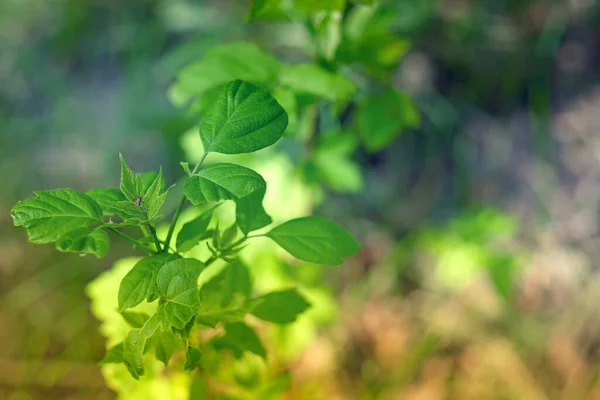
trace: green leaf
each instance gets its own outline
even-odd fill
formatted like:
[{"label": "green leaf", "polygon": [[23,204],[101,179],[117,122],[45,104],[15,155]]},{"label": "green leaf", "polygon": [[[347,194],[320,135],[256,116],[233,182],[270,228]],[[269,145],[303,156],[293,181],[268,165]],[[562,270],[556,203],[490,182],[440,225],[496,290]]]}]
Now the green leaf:
[{"label": "green leaf", "polygon": [[79,228],[68,232],[61,236],[56,242],[56,246],[59,251],[70,252],[95,254],[99,258],[103,258],[108,252],[110,245],[110,240],[106,232],[101,228],[92,229],[88,228]]},{"label": "green leaf", "polygon": [[316,151],[313,155],[313,162],[321,181],[325,185],[333,190],[340,192],[359,192],[363,187],[363,179],[360,166],[349,157],[326,151]]},{"label": "green leaf", "polygon": [[186,352],[186,356],[184,366],[184,370],[187,371],[191,371],[193,370],[200,365],[201,359],[201,352],[197,349],[189,345]]},{"label": "green leaf", "polygon": [[346,1],[347,0],[294,0],[294,6],[298,9],[305,12],[311,13],[315,13],[321,11],[343,11]]},{"label": "green leaf", "polygon": [[222,233],[222,235],[220,239],[220,243],[222,248],[225,248],[232,244],[238,233],[238,228],[236,224],[234,223]]},{"label": "green leaf", "polygon": [[188,258],[171,261],[160,268],[156,280],[158,289],[160,294],[166,301],[164,306],[167,319],[172,326],[178,329],[183,329],[193,316],[198,312],[198,308],[200,304],[198,290],[198,278],[204,267],[203,263],[195,259]]},{"label": "green leaf", "polygon": [[343,263],[343,257],[351,256],[357,253],[361,247],[357,240],[343,228],[334,222],[318,216],[309,216],[288,221],[272,229],[266,235],[295,257],[301,260],[315,263],[337,265]]},{"label": "green leaf", "polygon": [[248,12],[247,19],[249,21],[260,18],[274,20],[287,19],[287,14],[283,8],[282,4],[282,0],[251,0]]},{"label": "green leaf", "polygon": [[267,189],[258,189],[250,194],[236,200],[236,222],[242,232],[247,235],[250,232],[264,227],[272,223],[271,217],[267,214],[262,205],[266,190]]},{"label": "green leaf", "polygon": [[298,315],[302,313],[308,309],[311,305],[294,289],[272,292],[262,296],[257,299],[252,314],[265,321],[283,325],[291,323],[295,321]]},{"label": "green leaf", "polygon": [[165,181],[164,177],[162,173],[162,167],[160,167],[159,171],[142,197],[142,203],[145,209],[148,210],[152,202],[156,200],[161,194],[165,185]]},{"label": "green leaf", "polygon": [[192,175],[192,171],[191,170],[188,162],[180,162],[180,164],[188,176],[190,176]]},{"label": "green leaf", "polygon": [[220,322],[234,322],[242,320],[247,313],[246,306],[246,302],[251,293],[252,283],[252,279],[248,267],[239,260],[235,260],[227,265],[224,269],[201,287],[200,292],[201,305],[195,322],[214,327]]},{"label": "green leaf", "polygon": [[208,227],[212,218],[214,207],[213,207],[188,223],[184,224],[177,236],[176,242],[177,252],[187,252],[197,245],[201,240],[209,238],[210,236],[206,237]]},{"label": "green leaf", "polygon": [[386,147],[392,143],[397,136],[401,134],[404,129],[417,127],[420,122],[420,117],[419,112],[411,99],[407,96],[399,92],[393,90],[389,90],[382,94],[370,96],[366,98],[359,108],[357,116],[357,125],[362,137],[365,147],[370,151],[377,151]]},{"label": "green leaf", "polygon": [[120,216],[124,221],[131,220],[135,220],[141,222],[146,220],[143,210],[132,202],[127,200],[121,201],[110,201],[108,200],[101,204],[106,207],[108,207],[112,210],[114,210],[114,214]]},{"label": "green leaf", "polygon": [[284,110],[274,98],[266,91],[246,82],[238,80],[229,83],[223,89],[219,98],[210,112],[206,114],[200,127],[200,135],[205,151],[229,154],[250,153],[272,145],[283,135],[288,123],[288,117]]},{"label": "green leaf", "polygon": [[119,211],[110,206],[110,203],[116,202],[125,201],[126,199],[122,192],[118,189],[113,188],[111,189],[93,189],[85,193],[93,199],[96,200],[102,209],[104,215],[117,215]]},{"label": "green leaf", "polygon": [[[157,177],[159,176],[159,172],[162,173],[162,166],[160,172],[154,171],[150,171],[140,174],[140,178],[142,182],[143,190],[144,193],[147,193],[149,189],[152,185]],[[159,192],[163,192],[166,188],[166,182],[164,176],[160,176],[159,181],[160,185],[159,186]]]},{"label": "green leaf", "polygon": [[166,367],[173,353],[178,346],[179,341],[177,337],[173,333],[169,332],[162,332],[158,331],[150,339],[150,344],[154,347],[156,356],[158,360],[162,362]]},{"label": "green leaf", "polygon": [[132,329],[129,333],[123,344],[123,362],[134,379],[139,380],[139,377],[144,375],[143,354],[146,342],[146,338],[142,333],[141,329]]},{"label": "green leaf", "polygon": [[241,357],[244,351],[248,351],[261,357],[266,359],[266,352],[256,332],[250,327],[242,322],[225,324],[226,335],[218,338],[214,341],[215,348],[227,348],[231,349],[236,357]]},{"label": "green leaf", "polygon": [[181,71],[175,83],[169,90],[169,96],[174,103],[181,105],[186,104],[192,99],[210,90],[236,79],[259,84],[268,84],[276,81],[280,68],[279,61],[256,45],[249,42],[234,42],[213,47],[207,51],[202,59],[187,66]]},{"label": "green leaf", "polygon": [[285,69],[282,73],[280,79],[281,83],[293,89],[299,93],[309,94],[332,101],[346,101],[353,95],[356,89],[354,84],[342,75],[329,72],[323,68],[313,64],[296,64]]},{"label": "green leaf", "polygon": [[100,205],[89,196],[71,189],[55,189],[57,190],[40,191],[34,192],[36,197],[24,200],[13,207],[11,213],[15,226],[22,226],[26,229],[29,241],[33,243],[47,243],[56,241],[64,234],[72,230],[88,226],[95,222],[102,223],[103,214]]},{"label": "green leaf", "polygon": [[230,199],[234,200],[242,198],[257,190],[266,188],[266,184],[263,178],[257,173],[250,169],[233,164],[225,163],[217,163],[202,169],[197,175],[193,176],[187,180],[184,186],[184,195],[194,204],[198,204],[204,202],[211,202]]},{"label": "green leaf", "polygon": [[145,258],[137,262],[121,282],[118,295],[118,307],[121,312],[129,308],[134,307],[142,302],[145,298],[159,292],[156,286],[156,277],[159,269],[169,261],[176,258],[178,256],[161,254]]},{"label": "green leaf", "polygon": [[119,155],[121,163],[121,177],[120,188],[122,192],[129,201],[136,201],[137,197],[142,197],[144,193],[143,183],[140,177],[131,170],[127,165],[121,153]]},{"label": "green leaf", "polygon": [[107,350],[105,355],[103,359],[99,363],[99,365],[104,365],[113,363],[118,364],[123,362],[123,342],[121,342]]},{"label": "green leaf", "polygon": [[125,311],[120,313],[123,318],[131,327],[136,328],[142,328],[145,324],[150,318],[149,314],[138,312]]}]

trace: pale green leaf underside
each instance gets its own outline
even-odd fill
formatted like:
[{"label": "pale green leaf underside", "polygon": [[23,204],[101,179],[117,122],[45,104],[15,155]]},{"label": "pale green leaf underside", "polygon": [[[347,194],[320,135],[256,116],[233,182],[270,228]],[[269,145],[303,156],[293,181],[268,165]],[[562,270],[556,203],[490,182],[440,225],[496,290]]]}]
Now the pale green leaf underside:
[{"label": "pale green leaf underside", "polygon": [[110,245],[110,240],[106,232],[100,228],[95,229],[85,228],[79,228],[68,232],[60,237],[56,244],[57,249],[61,251],[68,252],[87,253],[94,254],[99,258],[103,258],[108,252]]},{"label": "pale green leaf underside", "polygon": [[184,195],[194,204],[198,204],[204,202],[212,202],[224,200],[236,200],[245,197],[257,190],[266,188],[266,184],[263,178],[257,173],[250,169],[233,164],[223,163],[219,163],[207,167],[203,169],[196,175],[189,178],[186,182],[184,188]]},{"label": "pale green leaf underside", "polygon": [[341,264],[344,257],[352,256],[359,251],[361,246],[355,238],[343,228],[334,222],[318,216],[309,216],[288,221],[274,228],[265,235],[269,237],[296,258],[309,262],[333,265]]},{"label": "pale green leaf underside", "polygon": [[89,226],[95,222],[102,222],[103,213],[98,203],[89,196],[71,189],[55,189],[57,190],[40,191],[34,192],[36,197],[25,200],[15,205],[11,211],[14,225],[24,227],[28,234],[29,241],[35,243],[47,243],[56,241],[64,234],[75,229]]},{"label": "pale green leaf underside", "polygon": [[256,151],[274,144],[282,135],[287,126],[288,118],[284,110],[274,98],[266,91],[249,83],[236,80],[226,85],[222,90],[219,97],[210,112],[206,114],[200,127],[200,135],[205,151],[232,154],[247,153]]}]

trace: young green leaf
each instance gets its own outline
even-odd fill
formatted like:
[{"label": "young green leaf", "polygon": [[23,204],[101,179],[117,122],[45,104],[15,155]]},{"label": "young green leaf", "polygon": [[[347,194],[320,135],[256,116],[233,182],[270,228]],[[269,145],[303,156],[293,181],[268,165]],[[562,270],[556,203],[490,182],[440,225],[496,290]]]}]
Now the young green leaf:
[{"label": "young green leaf", "polygon": [[160,196],[164,186],[165,186],[165,181],[164,177],[162,173],[162,167],[160,167],[159,171],[146,191],[142,197],[142,205],[147,211],[150,207],[151,203],[157,199]]},{"label": "young green leaf", "polygon": [[193,220],[183,225],[177,237],[176,242],[177,251],[182,252],[187,252],[197,245],[201,240],[209,238],[210,236],[206,237],[208,227],[212,218],[214,207],[213,207]]},{"label": "young green leaf", "polygon": [[217,163],[202,169],[197,175],[193,176],[187,180],[184,186],[184,195],[194,204],[198,204],[204,202],[227,200],[231,199],[235,200],[246,196],[257,190],[266,188],[266,184],[263,178],[257,173],[250,169],[238,165],[226,163]]},{"label": "young green leaf", "polygon": [[118,307],[121,312],[129,308],[134,307],[142,302],[145,298],[159,292],[156,286],[156,277],[160,268],[169,261],[178,258],[173,255],[160,254],[142,259],[137,263],[133,267],[121,282],[118,295]]},{"label": "young green leaf", "polygon": [[126,199],[120,189],[113,188],[109,189],[92,189],[85,193],[93,199],[96,200],[102,209],[104,215],[118,215],[118,210],[110,206],[110,203],[116,202],[125,201]]},{"label": "young green leaf", "polygon": [[223,232],[220,239],[220,244],[222,248],[225,248],[232,244],[238,233],[238,228],[237,226],[234,222],[231,226],[224,231]]},{"label": "young green leaf", "polygon": [[[107,200],[100,204],[109,208],[114,211],[114,215],[117,215],[123,219],[123,221],[134,220],[140,223],[146,219],[143,210],[138,206],[132,202],[127,200],[121,201],[113,201]],[[135,223],[136,226],[139,223]]]},{"label": "young green leaf", "polygon": [[104,365],[114,363],[118,364],[123,362],[123,341],[107,350],[105,355],[103,359],[99,363],[99,365]]},{"label": "young green leaf", "polygon": [[235,200],[236,206],[236,222],[242,232],[247,235],[250,232],[264,227],[272,223],[272,219],[265,211],[262,204],[265,194],[266,189],[258,189],[250,194],[239,199]]},{"label": "young green leaf", "polygon": [[265,321],[271,322],[282,325],[291,323],[295,321],[298,315],[302,313],[308,309],[311,305],[294,289],[272,292],[262,296],[257,299],[252,314]]},{"label": "young green leaf", "polygon": [[180,162],[180,164],[188,176],[190,176],[192,175],[192,171],[191,170],[188,162]]},{"label": "young green leaf", "polygon": [[226,348],[231,349],[237,358],[241,357],[244,351],[248,351],[261,357],[266,359],[266,352],[256,332],[250,327],[242,322],[233,322],[225,325],[226,334],[225,335],[214,340],[214,344],[215,348]]},{"label": "young green leaf", "polygon": [[315,263],[337,265],[343,263],[343,257],[348,257],[357,253],[361,247],[357,240],[343,228],[334,222],[318,216],[309,216],[288,221],[272,229],[266,235],[295,257],[301,260]]},{"label": "young green leaf", "polygon": [[200,274],[204,268],[204,264],[196,259],[187,258],[170,261],[161,267],[156,278],[157,286],[159,293],[166,301],[164,306],[167,319],[172,326],[178,329],[183,329],[190,319],[198,312],[199,302],[198,285],[197,281]]},{"label": "young green leaf", "polygon": [[356,89],[354,84],[342,75],[329,72],[323,68],[315,64],[296,64],[285,69],[282,73],[280,79],[281,83],[295,90],[296,92],[308,94],[327,99],[331,101],[346,101],[353,95]]},{"label": "young green leaf", "polygon": [[135,201],[137,197],[142,197],[144,193],[143,183],[140,177],[131,170],[127,165],[121,153],[119,155],[121,163],[121,177],[120,188],[122,192],[129,201]]},{"label": "young green leaf", "polygon": [[94,254],[99,258],[103,258],[108,252],[110,245],[110,240],[106,232],[101,228],[92,229],[88,228],[79,228],[68,232],[63,235],[57,240],[56,245],[57,249],[64,252],[89,253]]},{"label": "young green leaf", "polygon": [[147,314],[139,312],[124,311],[120,313],[124,320],[133,328],[142,328],[151,317]]},{"label": "young green leaf", "polygon": [[195,347],[189,346],[188,347],[186,352],[186,356],[184,366],[184,370],[187,371],[191,371],[200,365],[201,357],[201,352],[197,349]]},{"label": "young green leaf", "polygon": [[95,222],[102,223],[103,214],[100,205],[89,196],[71,189],[55,189],[57,190],[40,191],[34,192],[36,197],[24,200],[13,207],[11,213],[15,226],[22,226],[26,229],[30,243],[47,243],[56,241],[64,234],[75,229],[89,226]]},{"label": "young green leaf", "polygon": [[288,118],[284,110],[274,98],[266,91],[248,83],[236,80],[225,86],[219,98],[210,112],[206,114],[200,127],[200,135],[205,151],[232,154],[247,153],[256,151],[274,144],[282,135],[287,126]]},{"label": "young green leaf", "polygon": [[357,115],[357,125],[362,137],[366,149],[370,151],[377,151],[382,149],[391,144],[396,137],[401,134],[404,129],[417,127],[420,122],[420,114],[413,101],[407,96],[399,92],[393,90],[389,90],[384,93],[370,96],[366,98],[360,106]]}]

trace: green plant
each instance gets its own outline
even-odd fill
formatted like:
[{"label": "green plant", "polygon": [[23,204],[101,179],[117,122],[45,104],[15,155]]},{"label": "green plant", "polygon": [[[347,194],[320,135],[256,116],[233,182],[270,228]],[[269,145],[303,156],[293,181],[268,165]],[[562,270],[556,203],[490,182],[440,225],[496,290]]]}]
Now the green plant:
[{"label": "green plant", "polygon": [[[71,189],[60,189],[35,192],[35,197],[20,202],[12,208],[13,224],[25,227],[30,243],[56,243],[57,250],[96,255],[100,259],[108,253],[110,244],[108,232],[114,233],[149,254],[136,264],[121,281],[118,296],[118,310],[132,328],[123,342],[109,349],[102,363],[123,363],[136,380],[145,373],[144,353],[153,348],[156,358],[166,365],[177,350],[185,356],[181,364],[185,370],[202,369],[210,371],[210,353],[228,349],[237,357],[249,352],[265,358],[265,350],[257,334],[245,320],[249,313],[260,320],[284,325],[292,322],[311,305],[294,289],[281,290],[253,297],[251,275],[248,267],[236,257],[251,238],[268,237],[296,258],[312,263],[341,264],[344,257],[354,255],[360,248],[359,243],[346,231],[335,223],[317,216],[302,217],[285,222],[262,234],[250,234],[272,223],[262,204],[266,189],[266,181],[254,170],[230,163],[218,163],[202,167],[209,153],[237,154],[253,152],[272,145],[283,135],[288,123],[287,113],[268,92],[250,83],[234,80],[221,87],[215,101],[204,116],[200,128],[200,137],[205,152],[193,169],[186,162],[181,165],[188,175],[181,198],[164,239],[157,234],[156,225],[162,219],[161,210],[169,193],[162,172],[138,175],[129,168],[121,155],[121,189],[93,189],[85,194]],[[227,199],[235,203],[235,223],[225,228],[208,229],[215,209]],[[194,205],[218,203],[183,226],[173,241],[176,225],[187,200]],[[211,256],[203,261],[182,255],[200,244],[210,249]],[[218,259],[227,264],[199,286],[198,282]],[[145,301],[158,304],[153,315],[132,310]],[[197,331],[208,328],[216,329],[211,338],[203,340]],[[139,228],[142,237],[135,238],[123,232],[124,228]]]}]

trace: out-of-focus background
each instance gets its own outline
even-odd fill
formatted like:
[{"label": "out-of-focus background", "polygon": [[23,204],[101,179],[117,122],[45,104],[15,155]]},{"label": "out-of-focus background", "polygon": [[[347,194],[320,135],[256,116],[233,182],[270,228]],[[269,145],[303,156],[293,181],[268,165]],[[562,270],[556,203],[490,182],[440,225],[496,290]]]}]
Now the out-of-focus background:
[{"label": "out-of-focus background", "polygon": [[[404,131],[389,146],[374,151],[361,145],[340,166],[339,159],[324,157],[306,167],[290,143],[277,151],[282,163],[265,161],[272,176],[285,170],[311,188],[310,172],[316,163],[326,183],[307,198],[267,177],[270,192],[280,192],[282,212],[298,202],[343,224],[359,238],[365,248],[342,266],[321,268],[291,263],[282,270],[251,264],[267,287],[284,272],[288,281],[312,289],[311,300],[321,312],[302,328],[266,337],[267,346],[288,376],[280,399],[600,399],[600,277],[599,273],[600,149],[600,4],[595,0],[388,0],[377,20],[399,38],[397,42],[363,40],[364,57],[391,43],[396,50],[382,54],[391,73],[378,85],[398,89],[413,99],[421,116],[419,126]],[[197,0],[0,0],[0,399],[114,399],[117,395],[97,365],[106,348],[98,317],[92,313],[89,284],[132,251],[127,244],[114,240],[112,253],[102,260],[57,252],[53,247],[28,244],[24,230],[11,226],[10,207],[36,190],[70,186],[80,191],[118,185],[119,151],[138,172],[163,167],[172,183],[183,176],[179,160],[198,158],[196,135],[198,116],[172,104],[169,89],[181,69],[216,45],[242,40],[253,42],[286,63],[308,60],[305,28],[296,21],[246,21],[248,1]],[[355,103],[346,108],[343,121],[357,117]],[[360,85],[361,74],[348,69],[348,76]]]}]

